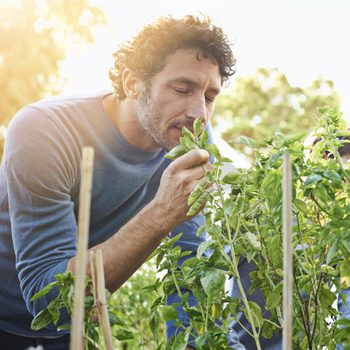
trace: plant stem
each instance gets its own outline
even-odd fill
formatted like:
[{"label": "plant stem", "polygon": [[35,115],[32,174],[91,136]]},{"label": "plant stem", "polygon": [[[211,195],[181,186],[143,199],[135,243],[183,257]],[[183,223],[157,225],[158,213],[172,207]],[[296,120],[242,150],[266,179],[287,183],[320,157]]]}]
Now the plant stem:
[{"label": "plant stem", "polygon": [[[253,336],[255,342],[258,350],[261,350],[261,347],[259,339],[259,335],[256,329],[256,326],[254,321],[252,312],[245,292],[242,284],[240,276],[236,259],[235,248],[233,243],[231,231],[228,218],[226,212],[223,210],[224,214],[225,224],[228,235],[230,239],[230,246],[232,259],[230,261],[237,283],[245,308],[246,306],[247,316],[248,320],[252,328]],[[223,193],[220,185],[216,179],[215,183],[222,202],[224,203]],[[238,228],[237,226],[236,232],[237,234]]]},{"label": "plant stem", "polygon": [[308,320],[308,318],[306,314],[307,312],[305,313],[302,307],[303,304],[304,306],[304,302],[302,299],[299,287],[297,283],[296,275],[295,274],[295,270],[293,270],[294,285],[295,285],[297,291],[297,295],[299,299],[300,303],[299,309],[301,314],[301,317],[303,325],[308,342],[309,349],[312,349],[311,345],[310,332]]}]

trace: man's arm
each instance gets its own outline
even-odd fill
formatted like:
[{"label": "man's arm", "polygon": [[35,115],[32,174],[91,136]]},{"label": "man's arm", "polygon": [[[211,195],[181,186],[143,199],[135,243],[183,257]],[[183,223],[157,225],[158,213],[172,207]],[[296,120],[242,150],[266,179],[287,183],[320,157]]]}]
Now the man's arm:
[{"label": "man's arm", "polygon": [[[153,200],[147,205],[114,235],[104,242],[91,249],[101,249],[104,257],[104,264],[106,287],[112,292],[116,290],[141,266],[162,240],[170,231],[188,218],[186,214],[189,208],[187,204],[187,198],[196,185],[200,182],[204,174],[204,169],[200,164],[206,163],[209,158],[209,154],[205,151],[196,149],[173,161],[164,172],[160,182],[159,188]],[[68,261],[68,270],[74,271],[75,256]]]},{"label": "man's arm", "polygon": [[[37,109],[30,107],[20,112],[8,128],[4,156],[4,166],[7,185],[14,246],[17,260],[16,265],[19,272],[19,279],[24,299],[30,312],[35,315],[57,296],[56,290],[32,302],[31,297],[55,279],[55,275],[66,271],[68,261],[70,270],[74,269],[77,230],[71,193],[79,190],[79,162],[81,149],[77,143],[67,141],[66,130],[60,130],[54,120]],[[203,168],[197,164],[208,161],[208,154],[204,151],[195,150],[171,163],[164,173],[158,191],[153,200],[111,238],[96,247],[103,249],[107,288],[113,291],[123,284],[146,259],[170,230],[186,219],[187,205],[187,197],[203,175]]]}]

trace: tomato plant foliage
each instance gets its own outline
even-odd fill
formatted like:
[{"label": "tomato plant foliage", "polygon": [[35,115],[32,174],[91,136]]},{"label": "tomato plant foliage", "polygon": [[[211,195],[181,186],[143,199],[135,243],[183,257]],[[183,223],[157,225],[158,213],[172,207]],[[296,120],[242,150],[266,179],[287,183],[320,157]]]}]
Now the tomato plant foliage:
[{"label": "tomato plant foliage", "polygon": [[[198,305],[189,305],[185,296],[181,298],[182,306],[190,317],[192,333],[196,347],[200,349],[225,349],[227,342],[225,335],[229,332],[229,324],[242,311],[251,325],[250,334],[255,340],[257,348],[261,348],[259,338],[268,338],[282,331],[282,282],[283,278],[282,261],[282,158],[287,151],[292,157],[293,199],[294,304],[293,313],[293,349],[306,349],[335,348],[336,343],[350,343],[349,321],[340,319],[335,303],[339,292],[348,286],[350,261],[349,238],[350,201],[349,197],[350,189],[349,184],[350,172],[336,150],[343,144],[338,137],[349,133],[338,109],[324,108],[319,111],[318,123],[314,131],[314,136],[322,140],[310,147],[305,145],[305,134],[301,133],[289,136],[278,134],[264,141],[256,141],[245,137],[240,140],[255,152],[257,162],[249,169],[238,169],[225,175],[221,171],[224,160],[216,148],[191,139],[198,147],[205,148],[215,156],[214,169],[206,175],[206,181],[214,184],[214,189],[206,196],[207,204],[205,209],[206,225],[199,230],[208,232],[208,240],[201,244],[196,257],[188,260],[178,269],[174,257],[177,247],[163,252],[164,246],[159,249],[164,261],[157,266],[172,272],[165,277],[164,284],[174,284],[179,291],[190,290],[198,301]],[[254,271],[250,274],[251,284],[248,292],[243,287],[237,264],[245,259],[254,265]],[[229,298],[225,290],[225,277],[233,279],[240,291],[240,297]],[[265,305],[259,305],[251,300],[249,295],[259,288],[264,295]],[[186,142],[182,141],[179,147],[185,148]],[[187,132],[183,135],[187,140]]]},{"label": "tomato plant foliage", "polygon": [[[305,133],[288,136],[277,134],[263,141],[256,141],[245,137],[240,140],[255,152],[256,162],[250,169],[236,168],[233,172],[222,174],[223,163],[231,161],[221,156],[216,146],[207,143],[208,137],[198,118],[194,125],[194,134],[185,128],[179,145],[167,155],[173,159],[196,147],[207,149],[214,157],[213,169],[207,171],[203,183],[194,189],[188,201],[190,216],[201,208],[206,218],[206,224],[198,230],[198,235],[207,232],[207,238],[198,248],[196,257],[189,257],[190,252],[182,251],[177,242],[181,235],[165,238],[151,257],[157,268],[159,277],[149,280],[150,284],[138,289],[153,295],[152,299],[143,299],[143,303],[149,303],[149,330],[144,330],[153,349],[185,349],[189,341],[198,349],[230,349],[227,338],[232,322],[236,321],[239,314],[243,313],[250,325],[246,331],[253,337],[257,349],[261,349],[260,341],[262,337],[269,338],[282,332],[283,249],[282,214],[282,158],[287,151],[292,159],[293,205],[293,349],[335,349],[336,343],[350,344],[350,322],[340,317],[335,302],[340,292],[349,286],[350,274],[350,184],[350,169],[342,160],[337,150],[344,143],[338,137],[348,135],[345,123],[339,111],[331,108],[320,109],[314,136],[321,138],[318,143],[310,147],[305,144]],[[251,273],[249,290],[244,288],[238,265],[245,259],[254,267]],[[165,341],[161,325],[164,320],[174,322],[178,330],[174,336]],[[227,280],[233,281],[240,293],[232,298],[227,291]],[[261,290],[265,301],[262,305],[251,300],[251,294],[257,290]],[[166,296],[177,291],[180,302],[166,306]],[[189,326],[184,327],[178,318],[182,308],[189,316]],[[122,320],[124,315],[118,311],[118,302],[114,298],[113,314]],[[123,303],[127,303],[137,290],[125,290],[126,294]],[[124,334],[133,327],[132,323],[124,322]],[[144,338],[137,346],[148,349]],[[56,312],[48,312],[53,321],[57,320]],[[190,292],[195,296],[196,303],[190,303]]]}]

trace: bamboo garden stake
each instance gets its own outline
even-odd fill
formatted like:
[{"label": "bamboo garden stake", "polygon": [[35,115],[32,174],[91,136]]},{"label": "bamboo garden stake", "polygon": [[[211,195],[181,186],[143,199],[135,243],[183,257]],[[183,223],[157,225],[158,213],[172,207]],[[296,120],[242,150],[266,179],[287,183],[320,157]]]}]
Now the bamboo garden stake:
[{"label": "bamboo garden stake", "polygon": [[94,150],[90,147],[84,147],[82,154],[81,171],[80,198],[78,225],[78,237],[77,252],[75,264],[75,274],[74,297],[72,319],[72,329],[70,341],[70,350],[82,350],[84,342],[83,340],[84,326],[84,311],[85,289],[85,281],[87,261],[88,238],[90,217],[91,192],[92,184]]},{"label": "bamboo garden stake", "polygon": [[293,259],[292,236],[292,196],[291,159],[290,154],[284,154],[283,163],[283,224],[283,302],[283,350],[292,350],[292,312],[293,290]]},{"label": "bamboo garden stake", "polygon": [[91,272],[93,284],[95,305],[96,307],[99,323],[102,329],[103,336],[105,345],[107,350],[113,350],[113,344],[110,324],[107,306],[107,303],[105,291],[105,283],[104,276],[103,259],[102,250],[98,249],[96,252],[92,251],[90,253],[90,260]]}]

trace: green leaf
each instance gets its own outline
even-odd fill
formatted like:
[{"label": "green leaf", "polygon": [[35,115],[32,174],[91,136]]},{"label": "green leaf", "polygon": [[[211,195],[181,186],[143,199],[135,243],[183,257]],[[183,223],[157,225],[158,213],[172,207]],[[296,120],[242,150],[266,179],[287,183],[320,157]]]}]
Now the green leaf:
[{"label": "green leaf", "polygon": [[350,242],[349,242],[346,240],[342,240],[342,244],[346,249],[350,254]]},{"label": "green leaf", "polygon": [[134,335],[133,332],[125,328],[121,328],[116,331],[114,335],[118,340],[127,340],[134,339]]},{"label": "green leaf", "polygon": [[286,146],[288,146],[299,141],[303,139],[307,136],[307,133],[303,132],[299,133],[298,133],[288,136],[284,137],[283,141],[283,145]]},{"label": "green leaf", "polygon": [[72,272],[70,271],[66,271],[60,274],[55,275],[55,278],[58,283],[58,284],[63,285],[70,285],[74,283],[74,276]]},{"label": "green leaf", "polygon": [[200,336],[195,339],[195,344],[197,349],[202,349],[205,345],[209,336],[209,335],[210,334],[206,333]]},{"label": "green leaf", "polygon": [[306,186],[320,182],[322,180],[322,176],[318,174],[314,173],[310,175],[306,178],[305,183]]},{"label": "green leaf", "polygon": [[173,280],[169,280],[163,283],[163,290],[166,295],[169,295],[176,291],[176,287]]},{"label": "green leaf", "polygon": [[190,206],[198,199],[205,189],[207,187],[208,183],[209,182],[202,182],[197,185],[196,186],[193,190],[188,198],[187,203]]},{"label": "green leaf", "polygon": [[57,331],[64,331],[69,330],[71,329],[71,325],[69,324],[65,324],[60,326],[57,328]]},{"label": "green leaf", "polygon": [[284,284],[280,283],[276,286],[275,286],[273,290],[267,295],[266,300],[266,309],[269,310],[276,308],[280,303],[282,298],[282,293],[283,285]]},{"label": "green leaf", "polygon": [[188,333],[186,334],[183,332],[179,332],[176,336],[171,349],[174,350],[185,350],[187,346],[188,340]]},{"label": "green leaf", "polygon": [[175,236],[167,239],[165,243],[168,248],[174,247],[172,246],[182,237],[183,233],[182,231],[181,233],[179,233]]},{"label": "green leaf", "polygon": [[335,292],[330,291],[326,286],[322,286],[324,287],[320,289],[319,299],[320,297],[321,307],[324,309],[326,309],[330,307],[336,299],[337,297],[337,293]]},{"label": "green leaf", "polygon": [[327,254],[326,263],[328,265],[330,264],[334,256],[337,251],[338,247],[339,239],[336,239],[333,243],[329,250]]},{"label": "green leaf", "polygon": [[282,264],[282,245],[280,237],[276,235],[267,241],[266,244],[269,254],[267,255],[271,258],[272,262],[275,266],[281,266]]},{"label": "green leaf", "polygon": [[170,321],[174,320],[178,318],[178,313],[175,307],[169,305],[165,305],[161,307],[161,312],[162,316],[165,321]]},{"label": "green leaf", "polygon": [[209,268],[204,270],[200,278],[200,280],[204,290],[210,301],[220,300],[220,298],[221,294],[224,289],[225,282],[226,280],[224,271],[212,268]]},{"label": "green leaf", "polygon": [[252,247],[256,250],[261,251],[262,249],[261,243],[255,235],[250,232],[246,232],[245,236],[248,241]]},{"label": "green leaf", "polygon": [[261,187],[264,192],[270,197],[276,194],[276,190],[280,187],[281,187],[281,174],[280,174],[276,171],[272,171],[266,175],[261,184]]},{"label": "green leaf", "polygon": [[337,171],[331,170],[327,170],[323,172],[324,177],[325,177],[331,180],[335,183],[341,183],[342,179],[341,175],[336,172]]},{"label": "green leaf", "polygon": [[321,272],[334,276],[338,275],[338,271],[333,267],[325,264],[322,264],[320,270]]},{"label": "green leaf", "polygon": [[159,331],[160,319],[158,311],[155,309],[153,310],[152,311],[150,317],[150,325],[151,331],[155,334],[157,334]]},{"label": "green leaf", "polygon": [[173,160],[183,155],[188,152],[188,149],[182,145],[177,145],[167,153],[164,157],[168,159],[172,159]]},{"label": "green leaf", "polygon": [[[248,303],[252,313],[258,319],[260,324],[262,325],[264,321],[264,319],[261,308],[256,302],[250,301]],[[247,319],[248,317],[247,311],[245,308],[243,311]]]},{"label": "green leaf", "polygon": [[219,150],[215,144],[206,144],[204,147],[206,150],[218,160],[222,159],[221,158],[221,155]]},{"label": "green leaf", "polygon": [[48,284],[42,289],[39,292],[32,296],[31,301],[34,301],[50,292],[51,290],[57,286],[58,286],[58,282],[56,281]]},{"label": "green leaf", "polygon": [[239,179],[240,179],[241,175],[240,173],[236,172],[229,172],[223,177],[222,181],[227,184],[237,184]]},{"label": "green leaf", "polygon": [[[191,138],[190,138],[187,136],[182,136],[181,138],[180,136],[179,142],[180,146],[182,146],[185,150],[186,148],[186,153],[191,150],[197,147],[197,146],[194,140],[193,141],[193,137]],[[189,133],[191,132],[189,131],[188,131]]]},{"label": "green leaf", "polygon": [[200,118],[198,118],[200,117],[196,118],[193,124],[194,134],[196,138],[200,138],[199,137],[202,133],[203,132],[203,128],[202,123]]},{"label": "green leaf", "polygon": [[112,312],[108,312],[109,320],[111,325],[117,325],[124,326],[125,324],[116,314]]},{"label": "green leaf", "polygon": [[166,253],[163,249],[162,251],[159,252],[156,258],[156,265],[159,269],[160,264],[162,261]]},{"label": "green leaf", "polygon": [[189,129],[184,126],[182,129],[182,134],[185,138],[189,140],[194,141],[194,137],[192,133]]},{"label": "green leaf", "polygon": [[203,191],[191,206],[186,215],[188,216],[192,216],[198,213],[199,210],[204,206],[208,199],[210,194],[208,191]]},{"label": "green leaf", "polygon": [[197,253],[197,255],[196,256],[198,260],[208,248],[212,246],[215,242],[212,240],[208,240],[203,242],[198,246]]},{"label": "green leaf", "polygon": [[199,147],[201,148],[205,148],[206,143],[207,144],[209,137],[208,132],[205,130],[204,130],[201,136],[201,138],[199,142]]},{"label": "green leaf", "polygon": [[45,309],[41,310],[34,318],[31,323],[31,329],[38,331],[50,324],[52,321],[52,317],[50,313],[46,307]]},{"label": "green leaf", "polygon": [[308,208],[305,202],[301,200],[297,199],[294,199],[294,204],[298,210],[302,211],[305,214],[309,213],[308,212]]},{"label": "green leaf", "polygon": [[52,322],[56,325],[60,317],[60,312],[61,304],[60,300],[56,299],[50,302],[47,307],[48,310],[51,315],[52,319]]}]

